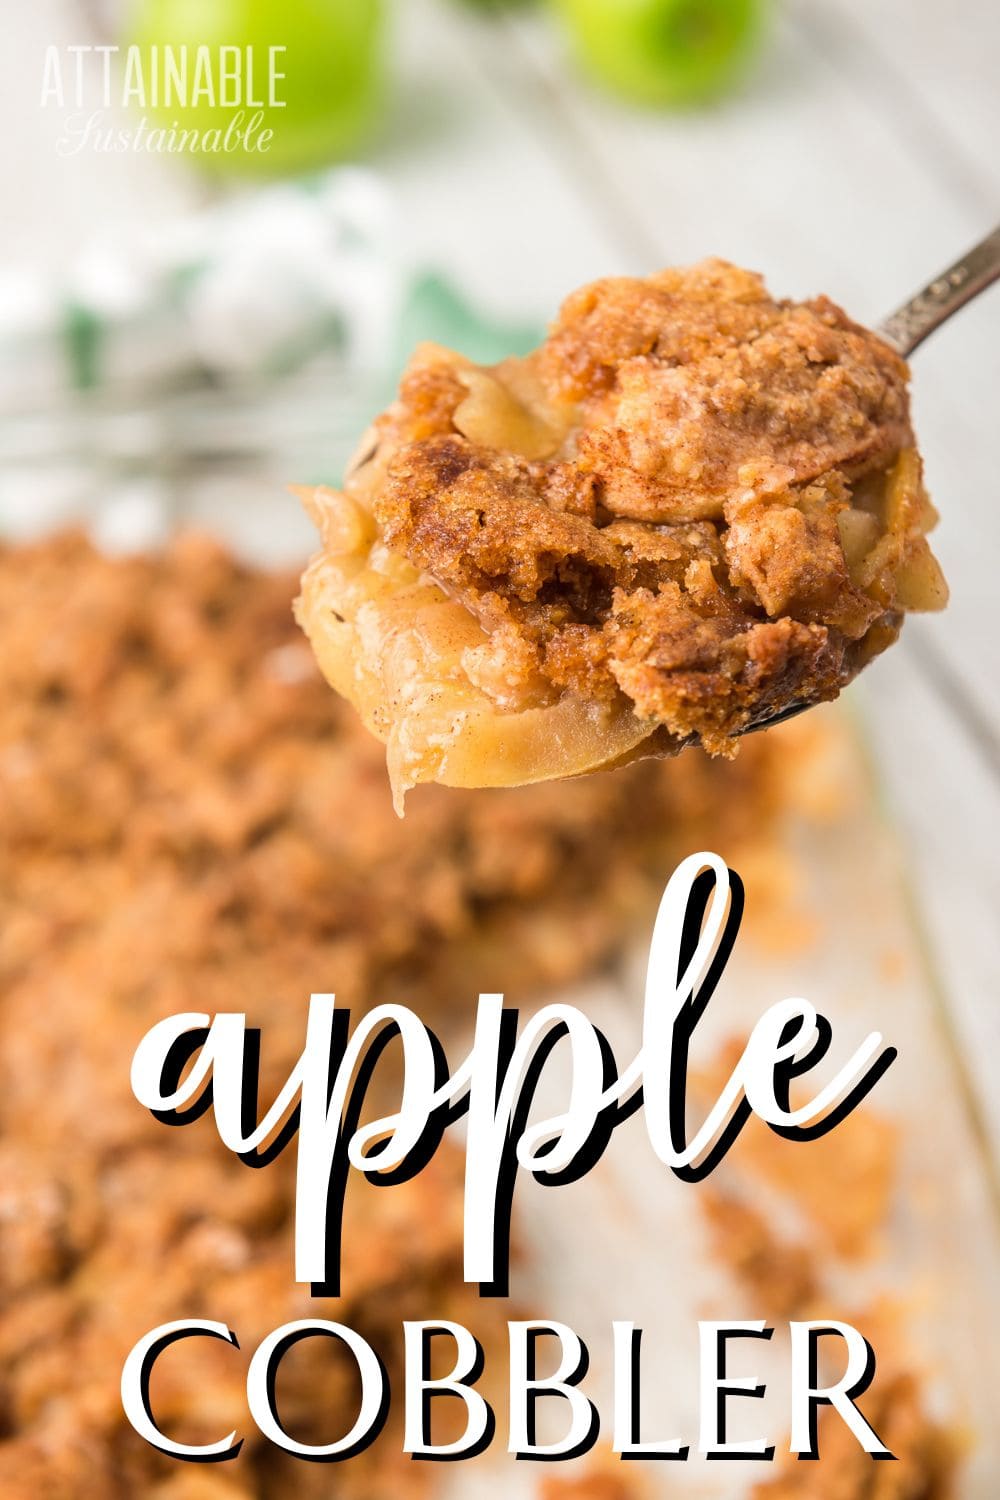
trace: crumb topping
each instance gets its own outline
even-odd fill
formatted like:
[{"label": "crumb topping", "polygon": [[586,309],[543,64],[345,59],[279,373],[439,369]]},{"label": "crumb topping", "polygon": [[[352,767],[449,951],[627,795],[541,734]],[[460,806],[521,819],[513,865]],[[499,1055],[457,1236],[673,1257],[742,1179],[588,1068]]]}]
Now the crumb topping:
[{"label": "crumb topping", "polygon": [[383,540],[474,614],[508,664],[498,675],[608,703],[625,699],[638,717],[725,754],[742,728],[795,702],[832,698],[870,656],[895,638],[905,609],[941,607],[946,591],[923,535],[933,523],[913,445],[905,363],[824,297],[800,304],[773,300],[758,276],[716,260],[687,270],[597,282],[568,298],[546,342],[534,355],[484,370],[431,345],[416,351],[394,406],[377,422],[373,448],[346,486],[373,514]]},{"label": "crumb topping", "polygon": [[[204,1311],[238,1329],[246,1358],[270,1329],[308,1313],[345,1320],[375,1342],[402,1319],[451,1306],[461,1319],[461,1195],[445,1161],[390,1194],[362,1188],[347,1206],[342,1300],[318,1304],[291,1279],[294,1164],[282,1156],[263,1172],[248,1171],[204,1131],[167,1131],[136,1105],[127,1088],[132,1051],[152,1023],[184,1009],[245,1011],[264,1031],[261,1096],[271,1099],[299,1052],[308,993],[326,987],[347,1005],[403,1000],[428,1016],[471,1003],[478,987],[506,989],[513,1001],[581,974],[612,955],[658,893],[673,855],[768,822],[781,777],[764,743],[733,768],[699,759],[638,765],[616,775],[501,794],[421,789],[404,824],[391,814],[379,747],[325,686],[290,614],[294,578],[252,571],[207,540],[186,536],[160,556],[110,560],[70,534],[28,548],[0,547],[0,798],[4,821],[0,860],[0,1472],[6,1500],[277,1500],[292,1488],[304,1500],[329,1494],[327,1466],[298,1463],[249,1438],[238,1463],[181,1470],[130,1432],[120,1408],[117,1377],[128,1348],[155,1323]],[[165,1431],[194,1443],[246,1425],[243,1355],[197,1340],[176,1367],[165,1359],[152,1402]],[[281,1410],[305,1441],[346,1397],[336,1362],[306,1347],[290,1361]],[[400,1500],[428,1467],[402,1462],[382,1472],[392,1440],[344,1467],[337,1494]]]},{"label": "crumb topping", "polygon": [[792,1461],[783,1465],[781,1473],[754,1486],[748,1500],[953,1500],[957,1496],[961,1447],[957,1434],[931,1415],[923,1382],[914,1372],[898,1368],[879,1373],[872,1389],[857,1402],[864,1416],[896,1458],[896,1462],[876,1463],[861,1447],[836,1412],[822,1411],[817,1424],[821,1462]]}]

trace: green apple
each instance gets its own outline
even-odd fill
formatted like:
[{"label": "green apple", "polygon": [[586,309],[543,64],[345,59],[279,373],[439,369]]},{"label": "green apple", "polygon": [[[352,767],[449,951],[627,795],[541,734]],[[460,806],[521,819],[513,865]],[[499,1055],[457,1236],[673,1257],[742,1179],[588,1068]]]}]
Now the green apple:
[{"label": "green apple", "polygon": [[498,13],[504,10],[513,9],[525,9],[533,0],[459,0],[467,9]]},{"label": "green apple", "polygon": [[616,92],[636,102],[655,105],[681,105],[699,102],[718,94],[732,82],[751,55],[761,30],[765,0],[552,0],[569,31],[578,59],[589,74]]},{"label": "green apple", "polygon": [[[216,89],[215,98],[188,95],[180,101],[150,103],[152,72],[158,69],[162,78],[167,48],[178,58],[185,49],[190,79],[200,48],[217,76],[219,48],[242,49],[243,90],[247,95],[247,58],[253,74],[252,102],[245,104],[243,122],[257,121],[246,148],[222,152],[191,152],[191,159],[208,170],[268,174],[307,170],[344,156],[354,148],[372,123],[379,95],[382,0],[136,0],[126,41],[136,48],[145,73],[145,98],[135,102],[155,125],[201,132],[227,129],[237,112]],[[270,131],[263,150],[254,147]]]}]

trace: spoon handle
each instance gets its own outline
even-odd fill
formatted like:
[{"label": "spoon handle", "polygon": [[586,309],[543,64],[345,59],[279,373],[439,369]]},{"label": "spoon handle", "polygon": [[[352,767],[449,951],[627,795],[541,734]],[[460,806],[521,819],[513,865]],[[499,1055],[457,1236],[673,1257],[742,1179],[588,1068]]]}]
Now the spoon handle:
[{"label": "spoon handle", "polygon": [[905,359],[936,329],[967,303],[1000,277],[1000,225],[950,267],[935,278],[882,323],[878,330],[880,337]]}]

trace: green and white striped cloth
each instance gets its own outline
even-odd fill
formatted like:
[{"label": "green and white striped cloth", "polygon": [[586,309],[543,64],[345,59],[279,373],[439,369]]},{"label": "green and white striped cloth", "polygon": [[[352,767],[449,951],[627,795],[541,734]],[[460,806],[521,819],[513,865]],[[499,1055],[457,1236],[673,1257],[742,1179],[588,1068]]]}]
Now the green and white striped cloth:
[{"label": "green and white striped cloth", "polygon": [[47,285],[27,271],[0,270],[0,535],[23,536],[83,520],[105,547],[126,550],[154,543],[180,522],[209,526],[259,558],[280,562],[301,555],[310,544],[309,528],[283,490],[288,482],[336,482],[361,432],[390,395],[406,352],[420,339],[433,338],[487,362],[531,346],[539,330],[499,326],[479,316],[446,281],[432,273],[414,277],[404,269],[391,199],[374,173],[341,168],[314,179],[275,186],[224,201],[155,235],[139,230],[125,242],[86,246],[63,285]]}]

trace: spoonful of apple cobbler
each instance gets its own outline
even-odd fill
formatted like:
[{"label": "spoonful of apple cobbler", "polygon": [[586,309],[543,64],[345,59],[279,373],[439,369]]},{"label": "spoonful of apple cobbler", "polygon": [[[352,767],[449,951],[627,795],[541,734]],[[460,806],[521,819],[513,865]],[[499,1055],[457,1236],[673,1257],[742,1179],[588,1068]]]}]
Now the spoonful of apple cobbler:
[{"label": "spoonful of apple cobbler", "polygon": [[772,299],[759,276],[715,259],[641,279],[604,279],[569,296],[540,349],[486,368],[431,343],[415,350],[393,405],[378,418],[350,466],[343,488],[299,491],[321,532],[322,549],[306,569],[296,611],[326,677],[384,742],[397,808],[407,789],[424,780],[459,786],[510,785],[575,775],[698,744],[712,754],[733,755],[741,735],[831,698],[896,638],[906,611],[942,609],[948,590],[925,537],[937,519],[925,489],[910,418],[906,355],[946,317],[1000,274],[999,230],[872,333],[824,297],[801,303]]}]

